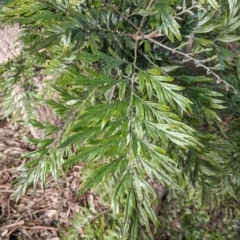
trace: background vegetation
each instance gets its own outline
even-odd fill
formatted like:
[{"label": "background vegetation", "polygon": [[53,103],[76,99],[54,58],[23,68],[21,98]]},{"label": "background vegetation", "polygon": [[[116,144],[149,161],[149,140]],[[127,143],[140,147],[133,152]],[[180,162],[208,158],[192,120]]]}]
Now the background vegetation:
[{"label": "background vegetation", "polygon": [[[44,132],[44,138],[23,137],[27,142],[36,146],[36,150],[23,157],[28,160],[24,166],[19,168],[20,176],[16,181],[17,189],[14,196],[26,193],[29,187],[37,188],[39,181],[44,189],[48,174],[52,174],[56,182],[61,174],[76,164],[80,166],[83,181],[79,194],[92,190],[101,198],[100,206],[90,205],[73,219],[73,226],[63,238],[70,239],[239,239],[239,200],[240,173],[239,102],[239,76],[240,72],[239,47],[239,16],[240,2],[236,0],[163,1],[141,0],[83,1],[61,0],[40,1],[28,0],[13,0],[1,9],[0,20],[5,25],[19,23],[22,29],[20,40],[22,44],[21,55],[0,66],[1,90],[6,114],[22,120],[26,125]],[[43,121],[44,109],[50,110],[56,121]]]}]

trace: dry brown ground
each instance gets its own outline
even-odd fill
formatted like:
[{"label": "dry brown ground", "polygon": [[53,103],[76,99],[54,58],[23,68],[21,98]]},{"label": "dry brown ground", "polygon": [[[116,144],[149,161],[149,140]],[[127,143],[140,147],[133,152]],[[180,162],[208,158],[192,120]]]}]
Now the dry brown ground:
[{"label": "dry brown ground", "polygon": [[[16,169],[24,163],[21,157],[22,154],[34,149],[21,140],[24,134],[22,130],[21,126],[10,122],[9,119],[3,119],[0,105],[0,240],[29,239],[47,239],[58,240],[67,227],[71,225],[69,221],[73,214],[81,211],[81,206],[87,206],[86,196],[78,197],[77,193],[79,189],[80,181],[80,171],[76,165],[66,176],[60,178],[58,186],[51,178],[48,179],[45,192],[39,188],[35,193],[30,189],[26,195],[21,197],[16,202],[12,196],[15,188],[13,182],[17,175]],[[15,44],[19,30],[18,25],[10,28],[0,29],[0,63],[18,54],[20,44]]]},{"label": "dry brown ground", "polygon": [[85,197],[77,197],[77,193],[79,189],[80,181],[80,172],[78,167],[74,167],[66,176],[61,178],[57,187],[56,184],[50,177],[48,180],[46,190],[45,192],[39,188],[35,193],[30,189],[26,195],[21,197],[18,201],[15,201],[11,195],[14,191],[13,181],[17,175],[16,170],[23,162],[20,154],[34,150],[20,139],[21,135],[21,129],[11,124],[2,122],[0,130],[0,239],[46,239],[57,240],[67,227],[71,225],[69,220],[73,215],[75,213],[81,211],[81,206],[86,206],[86,201]]}]

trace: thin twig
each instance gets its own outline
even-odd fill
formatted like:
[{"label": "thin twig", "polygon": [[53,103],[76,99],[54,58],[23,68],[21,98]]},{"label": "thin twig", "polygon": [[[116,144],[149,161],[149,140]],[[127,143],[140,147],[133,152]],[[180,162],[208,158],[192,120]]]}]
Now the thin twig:
[{"label": "thin twig", "polygon": [[20,220],[22,221],[16,222],[15,223],[0,227],[0,231],[1,230],[12,228],[18,226],[18,227],[24,224],[25,223],[24,220]]},{"label": "thin twig", "polygon": [[22,226],[22,228],[29,229],[39,229],[54,230],[58,230],[58,228],[51,227],[41,226],[36,226],[32,227],[26,226]]},{"label": "thin twig", "polygon": [[8,169],[4,169],[0,171],[0,174],[5,172],[9,172],[10,170],[10,172],[16,170],[16,168],[6,168]]},{"label": "thin twig", "polygon": [[235,88],[227,82],[225,80],[221,79],[219,75],[214,72],[208,67],[203,64],[199,61],[192,57],[187,54],[184,53],[172,48],[165,45],[159,42],[152,38],[147,37],[146,39],[155,44],[172,52],[172,53],[176,53],[183,56],[189,60],[191,60],[195,63],[196,67],[200,67],[204,68],[207,72],[207,74],[211,74],[217,78],[216,82],[219,84],[220,83],[224,83],[226,87],[226,90],[232,89],[236,95],[238,92],[236,88]]},{"label": "thin twig", "polygon": [[[42,193],[52,192],[52,189],[49,189],[45,190],[38,190],[34,191],[32,190],[28,190],[27,195],[29,194]],[[0,190],[0,193],[14,193],[15,191],[16,190],[11,190],[5,189],[7,190]]]}]

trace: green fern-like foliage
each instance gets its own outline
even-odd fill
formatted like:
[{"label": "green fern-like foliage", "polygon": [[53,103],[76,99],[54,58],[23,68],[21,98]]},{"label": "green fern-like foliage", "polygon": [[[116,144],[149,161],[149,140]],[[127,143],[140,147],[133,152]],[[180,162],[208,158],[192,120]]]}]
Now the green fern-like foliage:
[{"label": "green fern-like foliage", "polygon": [[[142,0],[84,1],[58,0],[42,1],[25,0],[17,1],[13,0],[1,10],[0,17],[1,21],[6,24],[20,23],[22,30],[20,38],[23,45],[21,55],[1,66],[1,88],[6,95],[3,100],[8,114],[13,114],[17,117],[24,116],[25,123],[46,132],[45,139],[24,138],[30,143],[37,146],[36,150],[26,155],[27,163],[19,169],[21,175],[16,181],[17,186],[16,195],[26,192],[30,186],[36,187],[40,181],[44,189],[49,172],[57,180],[62,171],[77,163],[82,166],[83,183],[79,195],[93,188],[109,205],[114,223],[106,236],[121,230],[122,239],[154,239],[154,230],[158,235],[168,231],[161,226],[161,220],[154,208],[160,201],[152,184],[157,182],[168,187],[170,191],[170,202],[175,210],[180,196],[186,198],[186,202],[181,202],[183,208],[193,201],[198,212],[203,204],[217,203],[220,208],[229,200],[233,203],[229,208],[239,216],[236,204],[240,200],[236,193],[239,185],[239,167],[237,161],[239,157],[239,136],[225,130],[221,122],[221,118],[230,106],[229,98],[235,98],[235,106],[239,106],[238,88],[240,63],[237,48],[240,4],[239,0],[229,1],[204,0],[194,1],[160,1]],[[48,106],[64,124],[60,126],[41,121],[34,110],[41,106]],[[198,219],[181,212],[176,218],[182,219],[175,230],[184,237],[195,236],[193,232],[184,234],[180,224],[188,227],[193,226]],[[85,220],[76,220],[83,227],[87,218],[90,223],[94,222],[104,231],[101,226],[106,219],[106,214],[85,212]],[[85,228],[88,239],[109,239],[95,235],[97,230],[93,227]],[[45,78],[49,76],[40,89],[34,80],[36,76]],[[18,109],[10,107],[13,101],[20,105]],[[169,218],[169,222],[173,222],[174,216],[170,213],[165,219]],[[202,225],[206,224],[206,213],[204,211]],[[204,233],[199,234],[199,239],[204,239]],[[24,89],[20,92],[13,90],[17,88]],[[101,223],[92,220],[98,219]]]}]

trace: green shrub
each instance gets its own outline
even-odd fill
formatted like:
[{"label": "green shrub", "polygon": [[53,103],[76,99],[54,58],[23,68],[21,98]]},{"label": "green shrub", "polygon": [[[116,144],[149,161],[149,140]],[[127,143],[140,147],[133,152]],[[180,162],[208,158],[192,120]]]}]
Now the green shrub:
[{"label": "green shrub", "polygon": [[[45,189],[46,178],[50,172],[56,181],[63,170],[65,171],[75,164],[81,165],[83,183],[79,195],[93,188],[106,205],[103,212],[85,210],[75,218],[74,224],[83,228],[83,239],[152,239],[156,237],[176,239],[236,239],[239,214],[239,134],[232,130],[233,122],[221,123],[228,115],[239,116],[239,98],[238,89],[240,62],[238,48],[239,12],[240,4],[238,0],[224,0],[219,3],[215,0],[183,1],[121,0],[105,1],[96,0],[82,1],[53,0],[47,1],[13,0],[1,10],[0,19],[5,24],[21,23],[22,31],[20,38],[23,45],[21,55],[1,66],[1,88],[3,93],[6,113],[23,119],[27,125],[46,132],[44,139],[24,138],[31,144],[36,145],[37,149],[25,156],[29,161],[18,170],[21,174],[16,181],[16,196],[26,192],[30,186],[36,187],[40,181]],[[48,107],[63,125],[43,121],[37,110],[43,106]],[[169,187],[168,201],[162,203],[153,187],[155,183]],[[71,228],[67,239],[80,239],[78,231]],[[219,218],[223,220],[214,227],[211,227]],[[160,212],[153,211],[159,202]],[[239,118],[233,121],[239,127]],[[43,84],[42,77],[47,79]],[[16,87],[22,91],[15,91]]]}]

